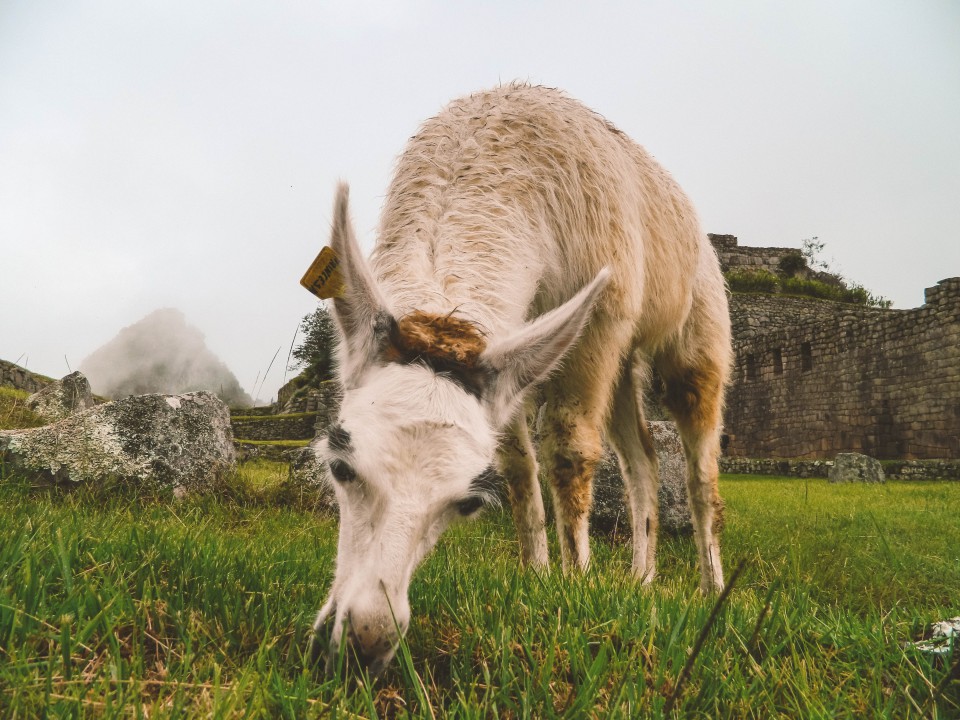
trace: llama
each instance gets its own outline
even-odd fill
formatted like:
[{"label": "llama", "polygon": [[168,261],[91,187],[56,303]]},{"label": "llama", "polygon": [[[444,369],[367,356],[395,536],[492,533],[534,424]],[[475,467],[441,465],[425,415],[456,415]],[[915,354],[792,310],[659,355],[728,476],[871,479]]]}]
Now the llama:
[{"label": "llama", "polygon": [[[505,478],[523,565],[544,572],[549,566],[538,456],[553,495],[563,572],[583,571],[589,564],[588,522],[592,478],[604,432],[619,455],[632,524],[633,573],[644,584],[655,579],[658,462],[644,418],[643,393],[655,368],[665,385],[664,403],[678,424],[688,465],[688,490],[704,593],[723,588],[723,571],[714,526],[722,403],[732,357],[726,292],[718,261],[684,192],[650,155],[600,116],[557,90],[513,83],[455,101],[421,127],[399,159],[383,208],[377,242],[369,262],[362,256],[349,219],[347,186],[340,184],[335,202],[331,246],[340,258],[343,288],[332,309],[340,333],[339,376],[345,390],[339,418],[314,449],[328,467],[339,506],[340,526],[335,578],[313,628],[311,657],[322,654],[319,636],[330,628],[329,657],[335,657],[344,641],[373,674],[387,666],[411,618],[407,592],[415,568],[450,523],[476,514],[490,499],[495,469]],[[532,447],[528,423],[535,409],[529,388],[544,400],[539,456]]]}]

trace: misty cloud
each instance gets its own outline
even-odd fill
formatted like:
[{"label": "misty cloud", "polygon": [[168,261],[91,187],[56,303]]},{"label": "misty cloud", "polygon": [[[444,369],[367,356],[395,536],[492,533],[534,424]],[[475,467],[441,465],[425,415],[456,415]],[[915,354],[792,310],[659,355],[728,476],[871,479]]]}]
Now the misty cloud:
[{"label": "misty cloud", "polygon": [[114,399],[136,394],[155,393],[177,394],[190,391],[205,390],[214,392],[230,406],[251,406],[252,401],[228,367],[207,348],[203,333],[188,323],[182,312],[171,307],[154,311],[133,325],[123,328],[115,337],[82,361],[80,369],[88,378],[95,393]]}]

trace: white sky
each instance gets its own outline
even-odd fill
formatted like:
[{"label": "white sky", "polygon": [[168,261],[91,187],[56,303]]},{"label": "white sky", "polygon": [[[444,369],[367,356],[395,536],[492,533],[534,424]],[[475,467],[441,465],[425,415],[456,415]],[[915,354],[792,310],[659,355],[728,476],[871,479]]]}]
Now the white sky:
[{"label": "white sky", "polygon": [[254,379],[283,348],[259,396],[274,397],[297,322],[316,305],[297,281],[327,238],[334,186],[339,177],[351,181],[354,218],[368,249],[394,158],[420,122],[457,96],[515,78],[562,88],[609,118],[657,157],[692,195],[708,232],[738,234],[741,244],[799,246],[802,239],[818,235],[836,269],[904,308],[922,304],[924,287],[960,272],[960,9],[957,0],[809,0],[794,3],[655,0],[624,2],[477,2],[338,0],[334,2],[90,1],[0,0],[0,357],[58,377],[110,338],[157,307],[178,306],[252,395]]}]

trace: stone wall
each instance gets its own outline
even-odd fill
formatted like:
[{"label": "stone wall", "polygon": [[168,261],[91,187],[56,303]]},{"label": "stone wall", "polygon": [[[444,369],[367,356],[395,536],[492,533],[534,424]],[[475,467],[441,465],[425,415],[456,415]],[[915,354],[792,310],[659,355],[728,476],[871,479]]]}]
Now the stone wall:
[{"label": "stone wall", "polygon": [[707,234],[719,257],[724,270],[763,270],[773,273],[777,272],[780,261],[785,255],[800,253],[799,249],[776,247],[761,247],[739,246],[737,237],[732,235]]},{"label": "stone wall", "polygon": [[0,360],[0,386],[11,386],[17,389],[33,393],[37,391],[54,381],[49,378],[35,374],[11,362]]},{"label": "stone wall", "polygon": [[279,412],[286,413],[315,412],[323,412],[332,407],[339,407],[339,401],[342,394],[339,384],[336,380],[322,382],[318,387],[304,385],[302,379],[298,376],[279,389],[276,406]]},{"label": "stone wall", "polygon": [[727,454],[734,457],[831,459],[837,452],[855,451],[881,458],[960,458],[960,278],[950,278],[927,290],[925,305],[914,310],[884,310],[824,301],[756,295],[734,295],[731,306],[736,360],[733,385],[728,396],[725,426],[729,439]]},{"label": "stone wall", "polygon": [[[720,470],[724,473],[806,478],[827,478],[833,461],[813,460],[760,459],[737,458],[723,457],[720,461]],[[900,461],[883,461],[884,474],[888,479],[907,480],[960,480],[960,461],[940,460],[904,460]]]},{"label": "stone wall", "polygon": [[259,416],[233,416],[231,420],[235,437],[239,440],[293,440],[312,439],[315,435],[315,429],[318,419],[318,412],[306,413]]},{"label": "stone wall", "polygon": [[764,336],[772,332],[788,332],[801,323],[829,323],[839,315],[859,316],[867,308],[811,298],[765,294],[747,294],[737,293],[730,296],[730,308],[732,331],[735,346]]}]

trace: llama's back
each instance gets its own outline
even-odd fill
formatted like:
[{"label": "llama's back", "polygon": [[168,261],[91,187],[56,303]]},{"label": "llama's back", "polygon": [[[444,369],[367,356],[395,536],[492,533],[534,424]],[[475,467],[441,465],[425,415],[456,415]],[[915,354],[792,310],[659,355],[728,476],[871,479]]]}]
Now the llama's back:
[{"label": "llama's back", "polygon": [[509,84],[455,101],[421,127],[401,156],[385,202],[374,260],[374,270],[398,314],[415,309],[456,313],[495,333],[517,325],[527,316],[560,305],[605,266],[611,266],[615,277],[604,299],[603,315],[635,318],[639,335],[655,343],[681,326],[688,314],[701,251],[711,252],[690,201],[665,170],[640,147],[598,115],[556,89]]}]

